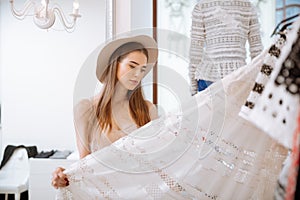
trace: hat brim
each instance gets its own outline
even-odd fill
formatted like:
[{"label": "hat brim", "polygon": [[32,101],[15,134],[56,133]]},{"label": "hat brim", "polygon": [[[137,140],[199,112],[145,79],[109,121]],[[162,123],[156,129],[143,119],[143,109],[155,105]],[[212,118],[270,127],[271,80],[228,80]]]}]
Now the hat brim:
[{"label": "hat brim", "polygon": [[106,44],[101,50],[98,56],[97,63],[96,74],[97,78],[101,83],[101,77],[105,70],[109,65],[109,61],[110,57],[116,49],[125,44],[129,42],[137,42],[143,45],[145,49],[147,49],[148,53],[148,57],[147,66],[145,73],[146,74],[150,71],[157,61],[158,55],[158,50],[156,41],[151,37],[147,35],[140,35],[136,36],[130,37],[125,37],[117,39],[114,40]]}]

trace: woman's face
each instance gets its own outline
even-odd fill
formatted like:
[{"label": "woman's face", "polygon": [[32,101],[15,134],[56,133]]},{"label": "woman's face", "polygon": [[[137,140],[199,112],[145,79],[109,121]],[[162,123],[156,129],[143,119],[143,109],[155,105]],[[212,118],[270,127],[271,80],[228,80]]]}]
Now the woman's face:
[{"label": "woman's face", "polygon": [[147,63],[147,57],[142,52],[138,51],[134,51],[130,53],[125,57],[118,63],[117,74],[117,78],[120,83],[127,89],[130,90],[134,90],[138,85],[144,76],[146,71]]}]

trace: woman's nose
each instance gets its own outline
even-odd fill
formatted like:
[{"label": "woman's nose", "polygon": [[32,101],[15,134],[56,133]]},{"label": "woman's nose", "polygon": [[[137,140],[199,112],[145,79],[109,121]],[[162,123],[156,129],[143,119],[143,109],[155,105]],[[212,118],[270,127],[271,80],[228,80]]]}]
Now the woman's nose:
[{"label": "woman's nose", "polygon": [[134,75],[137,77],[142,73],[140,69],[135,69],[134,71]]}]

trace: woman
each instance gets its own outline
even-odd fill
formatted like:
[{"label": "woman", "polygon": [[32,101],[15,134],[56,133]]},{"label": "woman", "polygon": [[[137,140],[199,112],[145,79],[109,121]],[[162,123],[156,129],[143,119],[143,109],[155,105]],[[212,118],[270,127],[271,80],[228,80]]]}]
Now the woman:
[{"label": "woman", "polygon": [[[262,130],[252,123],[239,116],[240,111],[255,83],[257,74],[265,71],[266,65],[270,65],[269,69],[274,69],[272,73],[279,70],[285,56],[289,54],[292,44],[290,41],[281,52],[278,45],[275,52],[273,47],[264,51],[249,64],[237,70],[211,86],[209,90],[204,91],[195,96],[197,103],[186,102],[182,107],[183,113],[169,114],[131,133],[130,137],[124,137],[119,141],[110,146],[80,160],[65,171],[68,176],[70,183],[69,187],[61,188],[58,193],[57,199],[182,199],[272,199],[277,178],[283,162],[286,156],[287,149],[280,145]],[[274,119],[267,123],[280,130],[287,126],[282,123],[278,123],[274,126]],[[288,104],[290,119],[296,119],[291,114],[291,105],[295,106],[300,103]],[[292,129],[279,132],[289,135]],[[272,118],[273,109],[268,113],[262,109],[264,115],[270,113]],[[272,100],[277,96],[272,89]],[[276,104],[282,104],[279,99],[275,99]],[[263,105],[274,107],[275,103],[267,105],[263,102]],[[264,101],[268,98],[270,102],[269,91]],[[283,111],[288,107],[281,105]],[[284,85],[281,91],[287,91]],[[298,28],[294,32],[294,36],[298,32]],[[263,121],[256,116],[256,120]],[[282,55],[278,58],[278,52]],[[277,58],[280,62],[275,62]]]},{"label": "woman", "polygon": [[[158,54],[157,45],[154,39],[145,35],[138,35],[140,36],[122,38],[114,40],[107,44],[100,52],[98,56],[96,74],[99,81],[104,84],[99,96],[89,99],[82,100],[79,104],[75,106],[74,113],[77,146],[79,153],[80,159],[104,147],[109,145],[122,137],[152,120],[158,117],[156,107],[150,102],[144,99],[141,87],[141,80],[150,70],[156,61]],[[68,180],[66,176],[63,172],[64,168],[58,167],[53,174],[52,184],[55,188],[68,186]]]}]

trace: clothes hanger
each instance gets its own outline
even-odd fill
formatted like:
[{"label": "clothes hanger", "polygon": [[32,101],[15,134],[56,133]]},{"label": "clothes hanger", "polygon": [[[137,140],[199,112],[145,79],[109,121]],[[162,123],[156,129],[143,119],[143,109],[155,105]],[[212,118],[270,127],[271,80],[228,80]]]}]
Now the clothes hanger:
[{"label": "clothes hanger", "polygon": [[[277,25],[273,31],[270,37],[271,37],[277,33],[278,33],[277,30],[282,24],[291,20],[299,16],[300,16],[300,13],[297,14],[283,20],[277,24]],[[293,23],[293,22],[293,21],[286,24],[280,29],[279,33],[281,33],[289,26]]]},{"label": "clothes hanger", "polygon": [[284,32],[289,26],[293,24],[293,22],[290,22],[286,24],[277,32],[274,34],[279,34],[281,38],[284,38],[282,39],[286,40],[286,33]]}]

